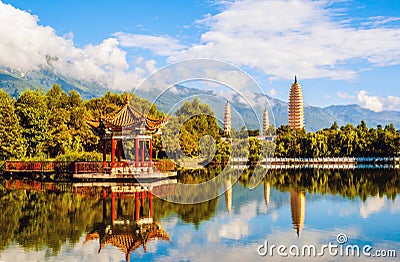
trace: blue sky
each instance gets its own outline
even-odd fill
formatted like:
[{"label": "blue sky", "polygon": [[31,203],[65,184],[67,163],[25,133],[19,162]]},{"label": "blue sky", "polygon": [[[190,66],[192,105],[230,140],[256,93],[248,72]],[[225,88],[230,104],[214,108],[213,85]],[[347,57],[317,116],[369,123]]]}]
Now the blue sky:
[{"label": "blue sky", "polygon": [[172,62],[193,58],[211,58],[226,61],[244,69],[261,85],[266,94],[287,101],[290,86],[296,73],[303,90],[306,104],[321,106],[356,103],[375,111],[390,110],[400,110],[400,4],[397,0],[364,1],[356,0],[329,0],[315,1],[283,0],[257,1],[253,0],[233,1],[91,1],[0,0],[0,48],[5,51],[0,54],[0,66],[13,68],[24,72],[47,66],[51,57],[51,66],[60,73],[80,79],[98,82],[112,89],[132,90],[151,72]]}]

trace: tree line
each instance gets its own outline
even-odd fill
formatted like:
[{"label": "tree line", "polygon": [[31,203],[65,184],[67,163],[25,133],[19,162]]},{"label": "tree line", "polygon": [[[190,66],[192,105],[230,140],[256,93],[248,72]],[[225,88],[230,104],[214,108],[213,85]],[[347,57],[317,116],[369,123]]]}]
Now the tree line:
[{"label": "tree line", "polygon": [[[368,128],[364,120],[355,127],[350,124],[340,127],[335,122],[330,128],[326,128],[316,132],[296,131],[291,130],[289,126],[283,125],[276,129],[276,135],[268,140],[259,140],[259,130],[249,130],[243,129],[239,131],[232,130],[232,134],[237,134],[230,141],[224,140],[222,130],[217,121],[211,108],[207,105],[200,102],[197,97],[190,101],[186,101],[168,121],[162,130],[164,136],[154,136],[153,149],[156,157],[166,157],[178,154],[183,154],[188,157],[194,157],[201,156],[218,163],[225,163],[233,153],[239,156],[249,157],[251,161],[255,161],[261,156],[292,157],[356,157],[395,156],[399,154],[400,140],[400,131],[395,128],[392,123],[384,127],[379,125],[375,128]],[[46,92],[39,90],[27,90],[21,93],[18,99],[11,99],[8,94],[0,89],[0,156],[0,160],[19,159],[53,159],[74,161],[79,160],[83,161],[100,160],[102,143],[99,136],[94,133],[87,123],[88,118],[94,120],[114,113],[125,104],[127,93],[118,94],[107,92],[104,96],[83,101],[78,93],[73,90],[66,94],[59,85],[55,85]],[[164,117],[164,113],[160,111],[148,101],[130,93],[129,97],[132,106],[140,112],[148,111],[148,115],[155,118]],[[271,134],[275,133],[275,128],[271,126]],[[239,146],[239,152],[231,146]]]},{"label": "tree line", "polygon": [[[47,159],[74,160],[82,158],[82,160],[99,160],[101,149],[100,137],[94,133],[87,123],[87,120],[97,120],[101,117],[114,113],[125,104],[127,93],[115,94],[108,92],[102,97],[83,101],[78,93],[73,90],[66,94],[59,85],[55,85],[45,93],[41,90],[27,90],[21,93],[18,99],[11,99],[8,94],[0,90],[0,146],[0,160],[17,159],[30,159],[43,160]],[[146,108],[150,108],[149,114],[156,117],[162,114],[149,102],[132,94],[130,98],[131,103],[135,105],[136,109],[141,112]]]},{"label": "tree line", "polygon": [[351,124],[339,127],[335,121],[330,128],[326,128],[316,132],[310,132],[306,133],[304,129],[299,131],[295,132],[288,126],[282,126],[277,129],[276,146],[275,155],[279,157],[305,157],[309,158],[328,157],[386,157],[399,155],[400,143],[400,131],[396,129],[392,123],[385,126],[378,125],[376,128],[368,128],[365,121],[362,120],[356,127]]}]

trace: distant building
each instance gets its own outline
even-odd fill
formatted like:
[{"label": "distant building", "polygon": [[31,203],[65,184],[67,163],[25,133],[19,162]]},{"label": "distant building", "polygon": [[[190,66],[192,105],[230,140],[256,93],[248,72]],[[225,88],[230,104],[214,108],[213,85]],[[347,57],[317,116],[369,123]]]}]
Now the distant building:
[{"label": "distant building", "polygon": [[228,101],[226,103],[224,115],[224,128],[223,133],[225,138],[230,138],[231,136],[231,116],[230,105]]},{"label": "distant building", "polygon": [[298,83],[297,81],[297,77],[295,75],[295,80],[291,87],[288,106],[289,124],[292,130],[300,130],[304,128],[304,105],[302,91],[301,87]]},{"label": "distant building", "polygon": [[263,118],[263,136],[265,136],[269,135],[268,133],[269,127],[270,129],[269,118],[268,111],[265,107]]}]

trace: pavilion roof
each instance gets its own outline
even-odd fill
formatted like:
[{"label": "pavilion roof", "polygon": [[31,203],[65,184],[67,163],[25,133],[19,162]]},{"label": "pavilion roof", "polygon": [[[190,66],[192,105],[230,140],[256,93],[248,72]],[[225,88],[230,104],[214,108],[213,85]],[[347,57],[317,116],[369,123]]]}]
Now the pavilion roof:
[{"label": "pavilion roof", "polygon": [[127,97],[125,105],[112,115],[101,117],[98,121],[94,120],[87,120],[87,123],[91,126],[96,129],[102,129],[109,128],[119,130],[123,128],[144,128],[148,131],[152,132],[156,132],[167,120],[167,118],[152,118],[148,116],[143,113],[141,113],[130,105]]},{"label": "pavilion roof", "polygon": [[165,240],[171,242],[169,235],[161,228],[155,223],[145,225],[138,233],[136,230],[129,230],[113,229],[111,234],[105,234],[101,238],[97,231],[87,235],[85,243],[89,240],[100,239],[100,244],[99,253],[108,243],[116,247],[122,251],[126,256],[127,262],[130,253],[137,249],[138,247],[143,246],[144,251],[146,252],[146,246],[148,241],[158,239]]}]

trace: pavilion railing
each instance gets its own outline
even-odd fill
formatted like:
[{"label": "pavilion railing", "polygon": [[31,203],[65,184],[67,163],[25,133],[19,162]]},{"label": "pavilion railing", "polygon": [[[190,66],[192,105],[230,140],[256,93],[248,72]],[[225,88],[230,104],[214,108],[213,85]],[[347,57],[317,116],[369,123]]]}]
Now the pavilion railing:
[{"label": "pavilion railing", "polygon": [[153,172],[153,166],[155,167],[155,171],[164,172],[170,171],[174,171],[176,167],[175,163],[173,161],[166,159],[168,160],[160,160],[152,162],[146,162],[144,166],[140,165],[139,166],[133,161],[127,161],[113,162],[115,163],[109,162],[74,162],[74,174],[97,173],[110,173],[113,168],[117,168],[124,172],[128,172],[132,170],[141,169],[145,170],[147,172]]},{"label": "pavilion railing", "polygon": [[71,170],[71,162],[57,161],[6,161],[5,166],[5,171],[8,172],[48,172],[65,173],[69,173]]}]

